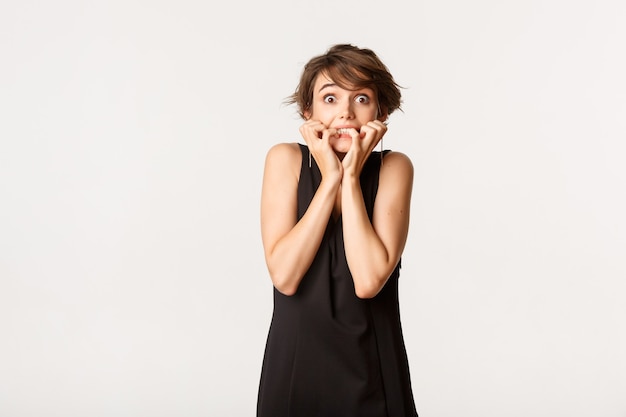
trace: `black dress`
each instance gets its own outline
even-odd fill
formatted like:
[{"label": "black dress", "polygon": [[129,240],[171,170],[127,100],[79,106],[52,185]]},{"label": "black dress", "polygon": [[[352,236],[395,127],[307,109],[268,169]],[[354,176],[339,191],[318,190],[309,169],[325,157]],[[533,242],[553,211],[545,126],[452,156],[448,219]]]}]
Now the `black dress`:
[{"label": "black dress", "polygon": [[[286,296],[274,289],[274,309],[261,372],[257,406],[257,417],[417,417],[410,380],[409,369],[400,320],[398,294],[399,263],[386,284],[376,297],[369,299],[359,299],[355,294],[354,285],[345,257],[341,216],[337,221],[330,219],[318,253],[293,296]],[[303,216],[321,181],[321,174],[314,161],[309,169],[308,147],[300,145],[302,152],[302,165],[298,190],[298,219]],[[379,152],[372,152],[360,177],[367,212],[371,220],[377,188],[381,157]]]}]

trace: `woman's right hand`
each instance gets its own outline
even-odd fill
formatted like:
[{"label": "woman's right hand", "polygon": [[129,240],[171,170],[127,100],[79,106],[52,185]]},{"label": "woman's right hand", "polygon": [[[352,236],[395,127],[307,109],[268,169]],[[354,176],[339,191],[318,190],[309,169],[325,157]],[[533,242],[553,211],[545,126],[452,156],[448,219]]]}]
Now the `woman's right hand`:
[{"label": "woman's right hand", "polygon": [[308,120],[302,125],[299,130],[319,168],[323,179],[332,179],[333,177],[340,181],[343,174],[343,167],[341,162],[330,145],[330,137],[336,133],[334,129],[328,129],[324,124],[317,120]]}]

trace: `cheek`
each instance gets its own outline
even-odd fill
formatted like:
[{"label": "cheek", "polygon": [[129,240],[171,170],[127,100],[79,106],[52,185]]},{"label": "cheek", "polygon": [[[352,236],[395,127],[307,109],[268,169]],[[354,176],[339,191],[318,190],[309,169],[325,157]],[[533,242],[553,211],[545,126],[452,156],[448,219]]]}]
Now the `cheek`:
[{"label": "cheek", "polygon": [[358,118],[361,120],[371,121],[377,118],[377,110],[375,109],[367,108],[363,108],[358,114]]},{"label": "cheek", "polygon": [[311,118],[317,120],[321,121],[322,123],[326,124],[333,119],[334,115],[334,113],[333,113],[327,109],[321,109],[317,108],[319,109],[313,109],[311,112]]}]

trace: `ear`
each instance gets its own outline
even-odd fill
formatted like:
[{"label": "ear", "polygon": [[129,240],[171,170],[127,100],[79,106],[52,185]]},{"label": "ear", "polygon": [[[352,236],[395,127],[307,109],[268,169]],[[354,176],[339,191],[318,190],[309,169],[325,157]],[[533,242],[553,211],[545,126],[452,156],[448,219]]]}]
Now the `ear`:
[{"label": "ear", "polygon": [[376,119],[384,123],[388,120],[388,116],[389,116],[388,112],[386,108],[382,108],[379,103],[379,105]]},{"label": "ear", "polygon": [[310,110],[308,109],[306,110],[304,110],[302,114],[305,120],[309,120],[310,119],[312,114]]}]

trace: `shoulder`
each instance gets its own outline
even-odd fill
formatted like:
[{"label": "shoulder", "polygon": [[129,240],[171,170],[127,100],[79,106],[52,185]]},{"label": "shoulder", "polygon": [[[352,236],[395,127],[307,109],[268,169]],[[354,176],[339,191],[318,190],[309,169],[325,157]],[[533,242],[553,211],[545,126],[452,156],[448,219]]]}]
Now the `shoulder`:
[{"label": "shoulder", "polygon": [[406,154],[396,151],[389,151],[384,157],[380,175],[383,176],[397,176],[397,175],[413,177],[414,168],[411,160]]},{"label": "shoulder", "polygon": [[292,143],[278,143],[269,148],[266,155],[265,164],[265,170],[281,170],[279,171],[288,170],[299,173],[302,160],[302,153],[300,149],[300,145],[294,142]]},{"label": "shoulder", "polygon": [[268,153],[267,151],[266,159],[271,160],[293,159],[296,156],[301,156],[301,152],[300,147],[298,143],[292,142],[294,143],[280,143],[276,144],[269,148]]},{"label": "shoulder", "polygon": [[404,153],[392,151],[387,153],[384,158],[379,175],[379,184],[376,202],[379,204],[388,204],[393,206],[409,204],[412,193],[414,174],[414,170],[413,165],[409,157]]}]

